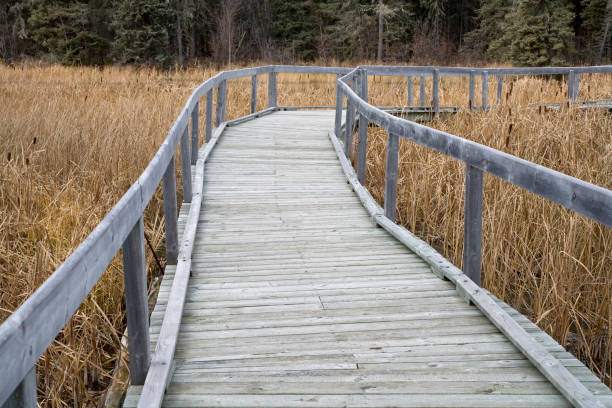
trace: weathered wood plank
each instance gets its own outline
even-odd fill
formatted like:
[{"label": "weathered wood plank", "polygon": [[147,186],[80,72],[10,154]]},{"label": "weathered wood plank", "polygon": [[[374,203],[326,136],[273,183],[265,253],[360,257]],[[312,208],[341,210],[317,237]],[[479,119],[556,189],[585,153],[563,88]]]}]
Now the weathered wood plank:
[{"label": "weathered wood plank", "polygon": [[395,133],[388,132],[387,149],[385,175],[384,213],[386,217],[395,222],[396,214],[396,203],[397,187],[398,165],[399,143],[399,138]]},{"label": "weathered wood plank", "polygon": [[[479,308],[526,356],[555,386],[573,405],[587,407],[592,406],[603,407],[602,402],[596,399],[589,390],[541,345],[502,309],[483,291],[458,269],[425,243],[404,228],[397,225],[382,215],[382,209],[375,203],[367,206],[372,215],[380,225],[418,254],[442,275],[457,285],[457,290],[465,296]],[[372,197],[356,189],[362,202],[369,202],[373,201]],[[347,177],[351,182],[354,174],[350,168],[342,167],[347,173]],[[330,134],[332,140],[336,135]],[[343,161],[343,157],[339,155],[339,159]]]},{"label": "weathered wood plank", "polygon": [[140,385],[144,384],[149,366],[149,330],[148,301],[146,276],[146,262],[144,244],[144,229],[142,216],[128,236],[123,245],[123,257],[127,323],[128,321],[130,381],[133,384]]},{"label": "weathered wood plank", "polygon": [[191,159],[189,137],[188,129],[189,128],[185,127],[180,146],[181,156],[182,181],[183,191],[183,202],[187,203],[191,203],[193,194],[192,182],[191,169]]},{"label": "weathered wood plank", "polygon": [[166,265],[176,265],[178,256],[178,241],[177,218],[176,175],[174,157],[172,157],[164,174],[162,189],[164,208],[165,242],[166,246]]},{"label": "weathered wood plank", "polygon": [[199,145],[199,102],[197,102],[192,112],[191,119],[191,165],[195,165],[197,161]]},{"label": "weathered wood plank", "polygon": [[482,171],[466,164],[465,186],[464,239],[463,264],[463,271],[476,285],[481,286],[482,229],[482,212],[483,190],[483,175]]},{"label": "weathered wood plank", "polygon": [[257,74],[251,76],[251,114],[257,112],[258,87],[258,78]]}]

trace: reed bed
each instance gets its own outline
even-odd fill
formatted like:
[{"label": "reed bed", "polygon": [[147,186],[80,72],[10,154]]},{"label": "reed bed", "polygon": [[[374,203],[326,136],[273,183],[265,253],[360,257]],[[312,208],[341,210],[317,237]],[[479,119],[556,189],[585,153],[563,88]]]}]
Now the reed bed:
[{"label": "reed bed", "polygon": [[[612,229],[611,229],[486,174],[484,188],[483,229],[483,286],[524,314],[579,358],[607,384],[611,387],[612,331]],[[605,109],[582,109],[562,103],[559,109],[549,109],[537,101],[563,101],[567,91],[566,84],[553,78],[520,78],[504,83],[502,102],[485,113],[466,109],[446,120],[436,120],[426,125],[466,138],[612,190],[612,115]],[[397,207],[398,221],[438,250],[458,267],[462,268],[464,190],[465,164],[405,140],[400,141]],[[387,133],[379,128],[370,126],[368,133],[367,166],[367,187],[379,203],[383,204]],[[381,105],[397,105],[397,101],[407,101],[406,83],[394,79],[391,96],[384,80],[379,88],[376,78],[370,85],[370,103]],[[440,90],[442,104],[469,107],[467,80],[443,79]],[[612,93],[612,75],[589,75],[583,78],[581,99],[609,98]],[[495,93],[489,93],[489,103],[496,102]]]},{"label": "reed bed", "polygon": [[[26,65],[14,67],[0,65],[0,279],[0,321],[4,321],[68,256],[92,230],[142,172],[160,145],[193,89],[217,71],[199,67],[177,72],[162,72],[151,69],[109,68],[105,69]],[[122,263],[118,254],[84,303],[40,359],[37,367],[39,402],[42,406],[97,406],[109,384],[121,345],[120,339],[125,330]],[[153,256],[152,247],[163,265],[163,212],[159,190],[150,203],[145,216],[145,233],[150,243],[146,246],[149,281],[161,271]],[[229,95],[228,112],[230,116],[241,115],[242,95],[235,90]],[[204,134],[203,121],[199,134]]]},{"label": "reed bed", "polygon": [[[212,68],[197,66],[178,71],[122,68],[71,68],[30,64],[19,66],[0,65],[0,312],[0,322],[7,318],[70,254],[120,198],[149,162],[194,88],[218,71]],[[610,314],[612,231],[489,177],[485,178],[484,245],[485,286],[529,316],[564,345],[568,346],[610,385]],[[486,113],[464,112],[449,120],[433,122],[433,126],[537,162],[608,188],[612,188],[612,155],[610,114],[572,109],[546,112],[529,104],[547,100],[564,100],[564,84],[551,79],[520,79],[503,88],[506,105]],[[116,364],[125,327],[122,263],[117,255],[87,299],[41,358],[37,367],[40,406],[98,406],[102,401]],[[406,141],[401,144],[398,219],[460,266],[462,246],[463,167]],[[335,105],[334,75],[278,74],[279,105],[330,106]],[[158,191],[149,205],[145,218],[149,282],[159,275],[164,265],[162,191]],[[368,151],[368,187],[379,201],[383,190],[386,134],[372,127]],[[401,106],[407,99],[405,79],[374,77],[370,84],[370,103]],[[250,78],[228,81],[228,120],[250,113]],[[441,85],[442,104],[466,106],[467,81],[444,78]],[[602,97],[611,93],[612,81],[584,75],[581,86],[585,96]],[[266,107],[267,77],[259,80],[258,109]],[[495,101],[495,85],[491,78],[489,101]],[[200,103],[202,119],[206,103]],[[204,134],[204,119],[198,131]],[[415,80],[415,101],[419,87]]]}]

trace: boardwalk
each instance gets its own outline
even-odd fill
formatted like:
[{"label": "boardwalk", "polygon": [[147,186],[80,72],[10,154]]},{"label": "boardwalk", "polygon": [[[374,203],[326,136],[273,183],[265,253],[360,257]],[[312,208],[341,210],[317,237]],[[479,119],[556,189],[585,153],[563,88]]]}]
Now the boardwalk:
[{"label": "boardwalk", "polygon": [[[539,406],[612,407],[612,393],[585,367],[529,321],[481,288],[483,177],[486,173],[612,229],[612,191],[474,142],[400,118],[368,103],[369,77],[406,77],[409,97],[406,113],[425,113],[426,118],[452,113],[439,95],[441,78],[466,77],[470,107],[489,110],[489,79],[497,78],[497,104],[503,103],[504,83],[520,75],[559,75],[567,78],[567,99],[562,106],[590,103],[606,106],[609,100],[579,101],[581,74],[612,74],[612,67],[481,68],[388,66],[332,67],[269,65],[221,72],[195,88],[148,166],[88,236],[35,292],[0,325],[0,406],[37,407],[37,389],[47,374],[37,372],[40,358],[78,309],[120,250],[122,254],[131,386],[124,405],[150,408],[164,406],[269,407],[412,407]],[[419,144],[465,165],[462,271],[396,222],[399,139]],[[155,310],[149,320],[144,224],[145,211],[161,183],[163,194],[166,270]],[[335,75],[335,110],[296,110],[278,104],[277,74]],[[379,207],[365,187],[368,127],[374,125],[387,132],[384,205]],[[251,114],[231,121],[226,120],[228,81],[251,78]],[[180,146],[183,201],[177,221],[176,166],[174,157]],[[266,109],[258,110],[260,78],[267,79]],[[420,106],[414,105],[413,82],[419,78]],[[425,99],[426,77],[431,78],[431,106]],[[354,143],[357,151],[354,166],[347,158]],[[476,105],[476,76],[480,78],[480,106]],[[46,359],[43,370],[54,369],[54,364]]]},{"label": "boardwalk", "polygon": [[[163,404],[168,407],[509,407],[527,406],[554,407],[571,406],[561,394],[476,307],[465,302],[451,282],[437,278],[426,262],[374,223],[347,181],[328,135],[334,123],[334,111],[278,112],[225,129],[205,167],[204,192],[192,258],[192,269],[171,378]],[[607,406],[612,406],[612,393],[592,373],[547,335],[502,302],[503,308]],[[174,267],[168,267],[151,320],[151,343],[154,350],[172,283]],[[126,408],[136,406],[141,386],[131,386],[125,401]],[[183,230],[189,205],[184,205],[179,218],[179,231]]]}]

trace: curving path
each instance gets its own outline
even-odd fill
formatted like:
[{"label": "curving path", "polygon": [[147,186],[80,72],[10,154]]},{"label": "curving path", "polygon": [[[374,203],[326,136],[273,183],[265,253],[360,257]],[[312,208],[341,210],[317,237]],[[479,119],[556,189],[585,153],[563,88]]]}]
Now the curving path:
[{"label": "curving path", "polygon": [[[176,352],[174,370],[163,404],[168,407],[557,407],[571,406],[563,396],[476,307],[467,303],[457,292],[453,283],[437,278],[427,263],[384,230],[376,226],[348,183],[327,133],[334,121],[334,111],[281,111],[225,129],[205,167],[203,200],[192,260],[192,269]],[[497,301],[507,312],[607,406],[612,406],[612,393],[591,372],[533,324],[506,305]],[[154,350],[173,277],[173,267],[168,267],[151,320],[151,342]],[[141,387],[131,386],[124,406],[136,406]],[[182,209],[178,227],[183,230],[188,208]]]}]

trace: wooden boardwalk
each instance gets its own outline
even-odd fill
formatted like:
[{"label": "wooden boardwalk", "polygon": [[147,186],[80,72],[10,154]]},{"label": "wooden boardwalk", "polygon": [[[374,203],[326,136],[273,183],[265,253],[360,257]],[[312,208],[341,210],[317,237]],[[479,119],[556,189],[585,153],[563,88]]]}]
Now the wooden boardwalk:
[{"label": "wooden boardwalk", "polygon": [[[225,129],[206,165],[202,206],[192,259],[192,269],[177,347],[173,373],[163,404],[168,407],[524,407],[561,407],[570,405],[557,390],[480,311],[457,294],[455,285],[434,275],[427,263],[374,223],[348,183],[327,134],[334,122],[334,111],[291,111],[275,113]],[[506,311],[607,406],[612,406],[612,393],[591,372],[536,326],[500,301]],[[174,267],[168,267],[151,320],[152,351],[157,339],[173,279]],[[124,406],[136,406],[141,387],[131,386]],[[189,204],[185,204],[179,219],[179,231],[183,230]]]}]

